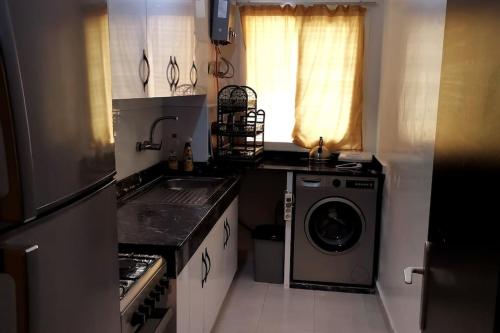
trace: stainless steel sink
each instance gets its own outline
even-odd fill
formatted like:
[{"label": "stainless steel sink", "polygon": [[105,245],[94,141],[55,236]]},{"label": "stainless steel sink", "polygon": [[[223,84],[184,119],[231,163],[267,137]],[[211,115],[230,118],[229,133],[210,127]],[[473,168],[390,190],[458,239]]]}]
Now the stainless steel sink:
[{"label": "stainless steel sink", "polygon": [[203,205],[212,197],[223,184],[225,180],[224,178],[210,177],[185,177],[179,178],[163,179],[159,182],[135,198],[130,201],[132,202],[139,203],[160,204],[183,205]]}]

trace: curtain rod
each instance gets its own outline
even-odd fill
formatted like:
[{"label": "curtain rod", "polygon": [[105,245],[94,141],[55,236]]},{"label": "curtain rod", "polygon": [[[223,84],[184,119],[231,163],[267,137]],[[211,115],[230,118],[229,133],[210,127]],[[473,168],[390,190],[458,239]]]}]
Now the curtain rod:
[{"label": "curtain rod", "polygon": [[245,5],[275,5],[279,6],[290,5],[294,6],[295,5],[354,5],[358,5],[375,6],[379,4],[377,1],[332,1],[312,2],[300,1],[302,0],[294,1],[284,1],[280,2],[276,1],[267,1],[237,0],[236,3],[238,6]]}]

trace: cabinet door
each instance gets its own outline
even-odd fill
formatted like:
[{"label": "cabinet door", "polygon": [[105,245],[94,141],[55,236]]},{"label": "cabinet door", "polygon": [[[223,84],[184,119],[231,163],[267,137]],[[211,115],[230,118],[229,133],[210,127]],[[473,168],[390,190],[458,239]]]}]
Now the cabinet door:
[{"label": "cabinet door", "polygon": [[237,269],[238,240],[238,196],[230,205],[226,212],[226,217],[229,228],[227,243],[224,253],[225,268],[224,285],[224,295],[226,294],[231,284]]},{"label": "cabinet door", "polygon": [[146,36],[146,0],[109,0],[109,19],[110,39],[112,82],[112,94],[114,99],[139,98],[148,97],[144,88],[143,83],[147,75],[147,70],[145,62],[143,58],[143,52],[147,53]]},{"label": "cabinet door", "polygon": [[210,15],[210,0],[195,0],[195,51],[194,60],[197,70],[197,83],[195,91],[195,94],[206,94],[209,80],[208,66],[211,56],[211,48],[210,31],[209,29],[210,25],[209,21]]},{"label": "cabinet door", "polygon": [[188,264],[189,284],[189,333],[203,333],[205,298],[205,296],[207,285],[201,282],[206,274],[207,269],[205,264],[204,253],[206,241],[204,241],[190,260]]},{"label": "cabinet door", "polygon": [[[152,97],[162,97],[182,94],[183,89],[189,89],[191,85],[189,77],[194,57],[194,0],[147,0],[147,33],[148,53],[150,57],[152,72],[150,80],[150,88],[149,92]],[[172,90],[169,81],[170,66],[169,65],[171,58],[177,63],[177,73],[178,77],[177,94]],[[170,80],[175,79],[170,76]]]},{"label": "cabinet door", "polygon": [[190,300],[190,283],[189,264],[184,267],[184,268],[181,272],[176,279],[176,333],[188,333],[190,329],[190,316],[189,318],[190,310],[189,302]]},{"label": "cabinet door", "polygon": [[205,307],[204,328],[204,332],[210,332],[215,322],[221,305],[225,295],[223,290],[224,272],[223,247],[223,220],[221,217],[212,230],[207,240],[206,250],[207,250],[210,267],[205,292]]}]

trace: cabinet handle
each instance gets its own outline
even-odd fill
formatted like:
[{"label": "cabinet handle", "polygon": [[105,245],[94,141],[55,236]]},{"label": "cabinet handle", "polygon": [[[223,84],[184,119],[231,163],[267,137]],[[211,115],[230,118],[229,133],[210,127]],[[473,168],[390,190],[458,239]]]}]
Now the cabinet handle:
[{"label": "cabinet handle", "polygon": [[173,62],[172,56],[170,56],[169,64],[168,64],[166,72],[167,81],[168,81],[171,92],[173,92],[174,84],[175,68]]},{"label": "cabinet handle", "polygon": [[150,66],[148,58],[144,49],[143,50],[143,58],[142,60],[146,63],[147,71],[146,79],[143,82],[143,87],[144,91],[146,91],[146,87],[149,81],[150,75]]},{"label": "cabinet handle", "polygon": [[[207,258],[208,262],[208,269],[206,275],[207,278],[211,270],[211,260],[209,255],[208,252],[207,248],[205,248],[205,257]],[[205,281],[206,283],[206,279],[205,277]]]},{"label": "cabinet handle", "polygon": [[[198,71],[194,61],[193,62],[190,72],[190,80],[193,88],[195,88],[197,84],[198,80]],[[194,75],[194,79],[193,77]]]},{"label": "cabinet handle", "polygon": [[226,218],[226,221],[228,229],[228,241],[229,241],[231,234],[231,230],[229,222],[228,222]]},{"label": "cabinet handle", "polygon": [[202,280],[201,278],[202,288],[203,288],[205,283],[206,283],[207,276],[208,274],[208,270],[207,263],[203,252],[202,255]]},{"label": "cabinet handle", "polygon": [[227,245],[229,237],[229,233],[228,229],[227,220],[225,220],[224,223],[225,234],[224,237],[224,250],[227,246]]},{"label": "cabinet handle", "polygon": [[175,68],[175,72],[174,85],[174,90],[177,90],[178,82],[179,84],[180,74],[180,69],[178,64],[177,63],[176,58],[174,55],[174,60],[173,64]]}]

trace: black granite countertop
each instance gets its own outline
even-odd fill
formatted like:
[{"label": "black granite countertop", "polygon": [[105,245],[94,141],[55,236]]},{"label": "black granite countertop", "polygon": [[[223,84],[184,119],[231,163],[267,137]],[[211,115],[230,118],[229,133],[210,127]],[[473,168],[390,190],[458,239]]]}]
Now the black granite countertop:
[{"label": "black granite countertop", "polygon": [[271,170],[288,171],[298,173],[329,174],[345,175],[366,177],[370,176],[375,177],[383,177],[383,168],[377,158],[373,156],[372,161],[360,163],[361,167],[358,169],[345,169],[339,168],[339,165],[345,164],[349,162],[338,161],[338,154],[333,154],[331,159],[327,162],[323,163],[316,163],[309,160],[307,153],[273,152],[266,152],[262,162],[255,166],[256,169],[267,170]]},{"label": "black granite countertop", "polygon": [[127,252],[153,253],[162,255],[167,258],[169,275],[176,276],[186,264],[228,206],[239,193],[239,176],[232,175],[223,177],[224,181],[220,188],[213,194],[207,202],[201,205],[182,205],[162,204],[150,196],[148,198],[149,202],[142,200],[134,200],[146,193],[151,194],[151,189],[160,186],[166,177],[161,176],[120,199],[118,211],[118,236],[120,251]]}]

